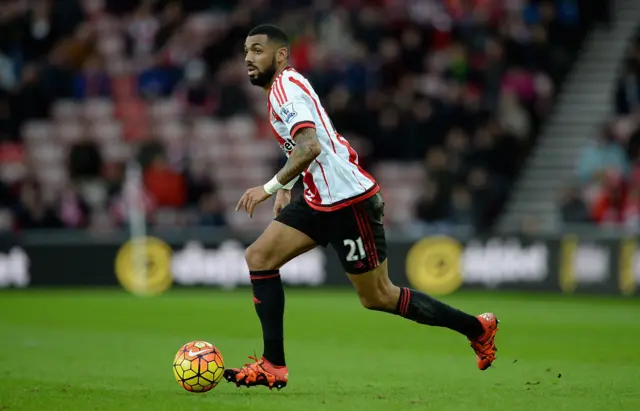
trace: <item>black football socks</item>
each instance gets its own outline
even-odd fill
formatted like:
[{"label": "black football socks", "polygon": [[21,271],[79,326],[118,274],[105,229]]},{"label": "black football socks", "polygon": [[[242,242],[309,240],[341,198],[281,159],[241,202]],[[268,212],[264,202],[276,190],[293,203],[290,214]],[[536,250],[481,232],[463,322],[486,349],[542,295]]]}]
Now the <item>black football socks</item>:
[{"label": "black football socks", "polygon": [[471,340],[481,335],[485,331],[477,318],[445,304],[421,292],[407,288],[400,288],[400,296],[396,310],[396,314],[421,324],[448,328],[458,332],[466,336]]},{"label": "black football socks", "polygon": [[262,326],[264,346],[263,357],[276,366],[286,366],[285,361],[283,337],[283,322],[285,303],[285,296],[279,270],[271,270],[267,271],[250,271],[250,277],[253,288],[254,305]]}]

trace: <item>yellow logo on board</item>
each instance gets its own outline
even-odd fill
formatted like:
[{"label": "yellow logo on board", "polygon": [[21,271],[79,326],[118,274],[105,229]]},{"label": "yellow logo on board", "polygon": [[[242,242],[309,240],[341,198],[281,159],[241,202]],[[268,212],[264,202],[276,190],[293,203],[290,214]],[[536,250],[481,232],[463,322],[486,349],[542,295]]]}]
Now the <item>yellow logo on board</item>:
[{"label": "yellow logo on board", "polygon": [[455,291],[462,285],[463,281],[461,269],[462,245],[454,239],[449,237],[431,237],[419,241],[409,251],[406,258],[406,268],[407,278],[413,287],[426,293],[437,295],[449,294]]},{"label": "yellow logo on board", "polygon": [[140,295],[157,295],[163,293],[171,287],[173,280],[171,273],[172,248],[162,240],[152,237],[145,237],[140,239],[133,239],[124,244],[117,253],[115,263],[115,273],[120,284],[129,292]]}]

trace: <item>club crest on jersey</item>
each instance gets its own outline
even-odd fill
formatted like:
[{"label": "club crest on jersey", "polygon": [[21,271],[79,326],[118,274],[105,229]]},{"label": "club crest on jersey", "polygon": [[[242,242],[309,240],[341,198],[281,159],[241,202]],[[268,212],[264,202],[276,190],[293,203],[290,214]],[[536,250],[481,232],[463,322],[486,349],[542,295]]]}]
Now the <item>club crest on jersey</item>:
[{"label": "club crest on jersey", "polygon": [[293,103],[288,103],[281,107],[281,112],[282,118],[285,123],[290,123],[293,118],[298,115],[297,114],[295,110],[294,111]]}]

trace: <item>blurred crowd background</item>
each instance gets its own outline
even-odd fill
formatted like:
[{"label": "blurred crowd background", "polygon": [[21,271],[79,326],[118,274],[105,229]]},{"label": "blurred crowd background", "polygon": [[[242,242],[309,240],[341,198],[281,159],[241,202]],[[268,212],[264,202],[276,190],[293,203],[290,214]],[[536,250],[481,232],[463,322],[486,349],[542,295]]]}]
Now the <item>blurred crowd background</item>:
[{"label": "blurred crowd background", "polygon": [[640,29],[630,43],[616,87],[614,99],[614,115],[599,128],[596,138],[591,145],[583,148],[580,154],[575,176],[561,201],[561,214],[564,221],[570,223],[584,223],[597,224],[602,227],[621,227],[636,231],[640,229]]},{"label": "blurred crowd background", "polygon": [[[154,0],[6,0],[0,12],[0,231],[69,227],[111,231],[126,224],[127,201],[131,186],[126,167],[135,159],[141,166],[149,224],[156,227],[206,226],[242,229],[262,228],[272,216],[271,206],[262,205],[253,221],[233,210],[244,189],[265,183],[285,161],[268,128],[265,94],[248,83],[242,52],[245,35],[255,25],[267,22],[280,25],[292,38],[291,64],[310,79],[339,131],[358,149],[361,163],[380,181],[387,206],[387,225],[395,228],[464,226],[481,233],[491,227],[539,133],[590,26],[607,22],[606,2],[582,0],[333,0]],[[617,92],[617,116],[602,127],[602,138],[584,150],[575,178],[560,205],[566,219],[599,222],[640,220],[640,170],[634,165],[640,154],[640,41],[628,58]]]}]

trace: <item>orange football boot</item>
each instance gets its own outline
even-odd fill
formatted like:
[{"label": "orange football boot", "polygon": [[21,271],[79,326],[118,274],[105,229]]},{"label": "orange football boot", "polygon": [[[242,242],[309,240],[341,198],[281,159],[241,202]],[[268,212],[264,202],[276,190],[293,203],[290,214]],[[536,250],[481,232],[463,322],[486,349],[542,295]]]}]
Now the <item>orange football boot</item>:
[{"label": "orange football boot", "polygon": [[498,328],[499,321],[493,313],[484,313],[476,317],[480,322],[484,330],[484,333],[471,341],[471,346],[474,350],[477,356],[477,362],[479,370],[485,370],[489,368],[496,358],[497,349],[494,341]]},{"label": "orange football boot", "polygon": [[286,366],[281,367],[275,366],[263,357],[259,359],[255,355],[248,357],[256,362],[248,364],[241,368],[233,368],[224,370],[224,376],[227,381],[235,383],[237,387],[242,386],[250,387],[260,385],[267,386],[270,390],[276,388],[279,390],[285,387],[288,381],[288,370]]}]

